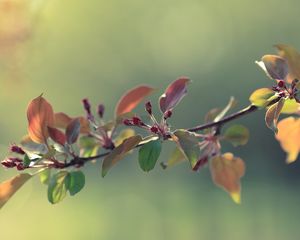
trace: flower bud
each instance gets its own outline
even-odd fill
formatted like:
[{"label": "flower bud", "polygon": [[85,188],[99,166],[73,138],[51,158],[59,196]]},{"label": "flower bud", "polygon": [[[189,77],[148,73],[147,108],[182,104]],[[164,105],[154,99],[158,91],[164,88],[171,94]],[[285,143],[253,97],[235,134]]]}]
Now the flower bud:
[{"label": "flower bud", "polygon": [[25,153],[22,148],[16,145],[11,145],[10,147],[10,151],[18,154],[24,155]]},{"label": "flower bud", "polygon": [[91,113],[91,109],[90,111],[91,107],[91,106],[88,99],[86,98],[82,100],[82,101],[84,108],[88,115],[92,114]]},{"label": "flower bud", "polygon": [[285,82],[281,80],[278,82],[278,87],[283,88],[285,86]]},{"label": "flower bud", "polygon": [[157,134],[159,130],[157,126],[152,126],[150,129],[151,132],[155,134]]},{"label": "flower bud", "polygon": [[100,118],[103,118],[105,108],[103,104],[99,104],[98,107],[98,114]]},{"label": "flower bud", "polygon": [[136,117],[136,116],[132,118],[132,121],[134,125],[138,126],[142,124],[142,120],[138,117]]},{"label": "flower bud", "polygon": [[146,102],[145,106],[145,110],[151,115],[152,115],[152,105],[150,101]]},{"label": "flower bud", "polygon": [[171,110],[167,110],[164,114],[164,119],[167,119],[171,117],[172,115],[172,111]]},{"label": "flower bud", "polygon": [[133,125],[132,121],[128,119],[124,119],[123,122],[124,125],[128,126],[132,126]]}]

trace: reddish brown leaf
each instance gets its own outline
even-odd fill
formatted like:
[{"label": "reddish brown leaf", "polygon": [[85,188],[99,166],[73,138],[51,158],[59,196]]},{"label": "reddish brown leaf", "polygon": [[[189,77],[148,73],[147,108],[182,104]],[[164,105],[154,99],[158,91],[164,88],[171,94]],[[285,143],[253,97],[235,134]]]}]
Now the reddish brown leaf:
[{"label": "reddish brown leaf", "polygon": [[291,163],[295,161],[297,159],[300,149],[300,120],[298,117],[297,119],[293,117],[289,117],[282,120],[278,123],[278,133],[276,136],[277,140],[280,142],[281,146],[283,149],[287,154],[287,160],[286,158],[287,163]]},{"label": "reddish brown leaf", "polygon": [[243,161],[241,158],[235,157],[230,153],[226,153],[219,156],[214,157],[211,161],[210,168],[213,180],[216,185],[221,187],[230,194],[232,198],[236,203],[240,203],[240,191],[241,193],[240,179],[244,174],[245,170],[245,166]]},{"label": "reddish brown leaf", "polygon": [[190,79],[189,79],[186,77],[181,77],[170,84],[165,91],[165,93],[160,97],[159,102],[160,108],[163,113],[167,111],[168,110],[172,110],[182,99],[186,94],[187,92],[187,84],[190,83]]},{"label": "reddish brown leaf", "polygon": [[0,208],[2,208],[9,199],[13,196],[16,191],[22,187],[24,183],[32,177],[32,175],[26,173],[15,176],[11,179],[4,182],[0,184]]},{"label": "reddish brown leaf", "polygon": [[52,107],[41,95],[30,102],[27,109],[27,116],[29,125],[28,128],[28,132],[30,137],[34,142],[41,143],[46,143],[47,139],[49,135],[48,130],[48,126],[53,126],[54,122],[54,115]]},{"label": "reddish brown leaf", "polygon": [[68,143],[68,144],[72,144],[76,142],[79,136],[80,132],[80,119],[78,118],[74,118],[69,124],[66,129],[66,139]]},{"label": "reddish brown leaf", "polygon": [[115,113],[116,117],[128,112],[130,112],[146,97],[151,94],[154,90],[154,89],[148,86],[143,85],[134,88],[125,93],[121,98],[117,104],[115,111]]},{"label": "reddish brown leaf", "polygon": [[66,142],[66,137],[64,133],[57,129],[52,127],[48,127],[48,130],[50,138],[57,143],[62,144],[60,145],[64,145]]},{"label": "reddish brown leaf", "polygon": [[62,112],[59,112],[54,114],[54,126],[57,128],[66,129],[67,127],[73,119],[77,118],[80,120],[81,130],[80,128],[80,133],[87,134],[90,132],[89,121],[85,118],[81,116],[82,117],[77,117],[73,118]]},{"label": "reddish brown leaf", "polygon": [[134,136],[130,137],[123,141],[123,143],[121,144],[112,151],[109,155],[104,158],[102,166],[102,176],[104,177],[111,168],[118,162],[124,158],[126,154],[127,154],[133,149],[142,141],[142,137],[139,135]]}]

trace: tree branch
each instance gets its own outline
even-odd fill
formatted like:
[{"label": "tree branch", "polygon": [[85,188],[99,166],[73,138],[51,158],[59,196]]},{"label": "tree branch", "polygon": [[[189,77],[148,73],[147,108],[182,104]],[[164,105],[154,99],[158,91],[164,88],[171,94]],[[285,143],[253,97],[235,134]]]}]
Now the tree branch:
[{"label": "tree branch", "polygon": [[[253,105],[249,105],[249,106],[237,112],[231,114],[225,117],[218,121],[206,123],[201,125],[196,126],[192,128],[186,129],[191,132],[196,132],[210,128],[214,127],[218,127],[220,128],[226,123],[234,120],[243,116],[251,113],[259,109],[255,106]],[[73,166],[79,166],[79,167],[83,165],[87,162],[105,157],[106,156],[112,152],[110,151],[91,157],[77,157],[68,162],[63,165],[62,165],[58,168],[67,168]],[[136,148],[140,147],[145,144],[137,144]]]}]

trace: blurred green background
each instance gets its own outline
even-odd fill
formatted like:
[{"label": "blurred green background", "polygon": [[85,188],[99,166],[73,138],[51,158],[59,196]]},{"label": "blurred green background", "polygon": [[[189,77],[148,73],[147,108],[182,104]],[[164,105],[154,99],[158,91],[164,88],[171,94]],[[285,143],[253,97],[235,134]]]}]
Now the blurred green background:
[{"label": "blurred green background", "polygon": [[[1,159],[6,156],[8,143],[17,142],[26,132],[26,108],[28,101],[42,93],[52,103],[56,111],[64,111],[72,115],[83,114],[80,100],[88,96],[95,107],[100,102],[107,106],[106,117],[112,116],[114,106],[122,93],[137,84],[147,83],[160,89],[153,98],[154,102],[169,83],[181,75],[189,76],[193,81],[188,95],[175,110],[171,123],[178,128],[193,126],[201,122],[205,113],[211,108],[224,106],[231,95],[238,99],[240,108],[247,105],[249,94],[257,88],[273,84],[254,63],[264,54],[276,52],[272,45],[278,43],[291,44],[300,50],[299,13],[300,4],[298,0],[279,1],[235,0],[220,1],[198,0],[109,0],[70,1],[64,0],[0,0],[0,108],[1,112],[0,125]],[[250,143],[244,147],[235,149],[225,144],[222,151],[232,151],[245,160],[247,167],[246,175],[242,180],[242,206],[235,205],[226,193],[212,184],[208,168],[202,169],[198,174],[191,171],[186,163],[165,171],[159,167],[147,174],[140,172],[135,153],[115,167],[104,180],[100,175],[100,163],[87,165],[84,171],[87,177],[85,189],[75,197],[68,197],[61,203],[54,206],[47,202],[46,187],[41,185],[37,178],[27,183],[0,212],[0,239],[68,239],[98,239],[113,240],[118,239],[159,240],[200,239],[211,240],[261,239],[265,240],[298,239],[300,232],[299,225],[300,215],[300,161],[288,166],[285,163],[285,155],[269,130],[264,125],[263,112],[257,112],[237,121],[249,126],[251,133]],[[17,172],[0,169],[1,182]],[[159,161],[167,159],[171,146],[167,144]]]}]

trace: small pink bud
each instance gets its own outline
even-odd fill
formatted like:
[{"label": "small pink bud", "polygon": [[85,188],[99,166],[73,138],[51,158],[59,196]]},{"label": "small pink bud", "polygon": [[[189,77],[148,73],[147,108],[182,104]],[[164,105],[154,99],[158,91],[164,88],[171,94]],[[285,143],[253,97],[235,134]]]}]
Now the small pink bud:
[{"label": "small pink bud", "polygon": [[11,145],[10,147],[10,151],[16,153],[23,155],[25,154],[25,153],[22,148],[16,145]]},{"label": "small pink bud", "polygon": [[172,111],[171,110],[167,110],[164,114],[164,119],[167,119],[171,117],[172,115]]},{"label": "small pink bud", "polygon": [[151,132],[155,134],[157,134],[159,130],[157,126],[152,126],[150,129]]},{"label": "small pink bud", "polygon": [[285,82],[281,80],[278,82],[278,87],[283,88],[285,86]]},{"label": "small pink bud", "polygon": [[91,114],[91,110],[90,112],[91,106],[88,99],[86,98],[82,100],[83,105],[85,110],[88,114]]},{"label": "small pink bud", "polygon": [[123,122],[124,125],[128,126],[132,126],[133,125],[132,121],[128,119],[124,119]]},{"label": "small pink bud", "polygon": [[151,115],[152,115],[152,105],[150,101],[146,102],[145,106],[145,110]]},{"label": "small pink bud", "polygon": [[100,118],[103,118],[105,108],[103,104],[99,104],[98,107],[98,114]]},{"label": "small pink bud", "polygon": [[138,117],[133,117],[132,120],[133,124],[137,126],[141,125],[142,123],[141,119]]},{"label": "small pink bud", "polygon": [[25,165],[24,167],[23,163],[19,163],[17,166],[17,170],[21,171],[25,169]]}]

